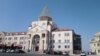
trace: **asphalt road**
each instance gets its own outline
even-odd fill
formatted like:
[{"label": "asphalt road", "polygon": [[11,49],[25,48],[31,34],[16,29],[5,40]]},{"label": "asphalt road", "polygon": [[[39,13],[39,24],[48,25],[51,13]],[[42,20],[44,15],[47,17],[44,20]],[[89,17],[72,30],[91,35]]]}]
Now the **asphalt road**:
[{"label": "asphalt road", "polygon": [[62,56],[60,55],[52,55],[40,54],[31,54],[19,53],[0,53],[0,56]]},{"label": "asphalt road", "polygon": [[[62,55],[52,55],[40,54],[33,54],[21,53],[0,53],[0,56],[64,56]],[[100,55],[86,55],[89,56],[100,56]],[[73,56],[81,56],[79,55],[70,55]]]}]

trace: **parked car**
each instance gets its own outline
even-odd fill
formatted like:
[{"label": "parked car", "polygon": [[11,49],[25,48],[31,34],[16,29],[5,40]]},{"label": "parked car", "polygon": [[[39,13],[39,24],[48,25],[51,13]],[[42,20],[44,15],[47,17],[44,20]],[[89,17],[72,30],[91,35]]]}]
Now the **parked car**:
[{"label": "parked car", "polygon": [[61,55],[64,54],[60,51],[54,51],[54,54],[57,55]]},{"label": "parked car", "polygon": [[12,50],[8,49],[7,48],[6,53],[10,53],[11,51]]},{"label": "parked car", "polygon": [[63,52],[63,56],[68,56],[70,55],[66,52]]},{"label": "parked car", "polygon": [[87,53],[83,52],[79,55],[82,56],[86,56],[86,54]]},{"label": "parked car", "polygon": [[3,51],[3,49],[0,49],[0,53],[4,52]]},{"label": "parked car", "polygon": [[13,51],[15,52],[13,53],[25,53],[25,51],[19,49],[17,49]]}]

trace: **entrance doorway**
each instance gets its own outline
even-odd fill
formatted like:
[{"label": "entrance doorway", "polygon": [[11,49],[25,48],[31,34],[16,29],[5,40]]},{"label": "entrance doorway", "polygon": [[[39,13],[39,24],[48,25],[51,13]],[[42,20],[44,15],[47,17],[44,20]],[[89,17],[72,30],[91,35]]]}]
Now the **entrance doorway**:
[{"label": "entrance doorway", "polygon": [[39,51],[39,49],[40,37],[39,35],[34,35],[32,42],[34,47],[33,46],[34,51]]},{"label": "entrance doorway", "polygon": [[39,46],[36,46],[35,49],[35,51],[39,51]]}]

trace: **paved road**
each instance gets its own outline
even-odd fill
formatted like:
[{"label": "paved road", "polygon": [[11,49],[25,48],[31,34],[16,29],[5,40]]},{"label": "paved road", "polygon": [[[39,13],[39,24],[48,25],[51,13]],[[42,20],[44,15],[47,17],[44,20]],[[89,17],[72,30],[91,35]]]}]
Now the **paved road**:
[{"label": "paved road", "polygon": [[[41,54],[31,54],[19,53],[0,53],[0,56],[51,56],[51,55]],[[53,56],[62,56],[60,55],[52,55]]]},{"label": "paved road", "polygon": [[[27,54],[23,53],[0,53],[0,56],[64,56],[62,55],[52,55],[40,54],[29,54],[25,53]],[[90,56],[100,56],[100,55],[87,55]],[[74,56],[81,56],[79,55],[73,55]],[[72,56],[72,55],[71,55],[71,56]]]}]

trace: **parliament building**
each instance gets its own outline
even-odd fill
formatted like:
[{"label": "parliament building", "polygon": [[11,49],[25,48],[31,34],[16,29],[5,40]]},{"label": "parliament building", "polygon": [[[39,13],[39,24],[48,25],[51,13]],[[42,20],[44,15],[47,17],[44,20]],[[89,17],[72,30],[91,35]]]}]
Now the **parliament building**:
[{"label": "parliament building", "polygon": [[81,37],[78,33],[77,35],[73,29],[63,28],[59,28],[55,22],[54,23],[53,19],[49,14],[48,7],[46,7],[48,6],[44,7],[42,12],[38,18],[37,21],[33,21],[29,27],[28,28],[27,32],[0,32],[0,44],[5,44],[9,46],[9,45],[14,44],[15,46],[18,45],[22,46],[22,50],[26,51],[26,52],[30,51],[31,52],[37,52],[44,53],[44,51],[48,50],[54,52],[60,51],[62,52],[66,52],[70,54],[79,54],[81,51],[82,50]]}]

